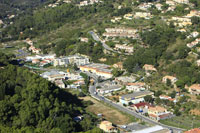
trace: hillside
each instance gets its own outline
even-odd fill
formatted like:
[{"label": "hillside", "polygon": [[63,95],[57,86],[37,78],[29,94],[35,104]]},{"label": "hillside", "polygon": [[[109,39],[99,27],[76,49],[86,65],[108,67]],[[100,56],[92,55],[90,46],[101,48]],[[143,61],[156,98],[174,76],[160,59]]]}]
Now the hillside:
[{"label": "hillside", "polygon": [[[5,55],[1,53],[0,64],[0,73],[1,77],[0,82],[0,118],[1,116],[0,125],[0,132],[20,132],[24,131],[40,132],[73,132],[86,131],[92,129],[96,122],[96,119],[85,111],[85,104],[75,96],[67,92],[62,90],[51,83],[42,78],[26,69],[10,64],[13,63],[10,56]],[[80,122],[75,122],[73,118],[80,115],[84,116],[84,120]]]}]

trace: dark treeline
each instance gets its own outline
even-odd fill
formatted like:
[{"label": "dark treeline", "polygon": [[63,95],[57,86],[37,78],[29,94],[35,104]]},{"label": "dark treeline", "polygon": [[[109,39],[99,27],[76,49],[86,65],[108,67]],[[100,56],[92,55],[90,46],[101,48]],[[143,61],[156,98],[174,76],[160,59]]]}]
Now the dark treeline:
[{"label": "dark treeline", "polygon": [[[24,131],[35,132],[70,132],[86,131],[92,129],[95,124],[96,120],[92,115],[85,112],[84,108],[87,105],[81,101],[75,96],[67,92],[62,90],[50,82],[42,78],[26,69],[11,64],[11,57],[3,54],[1,54],[0,59],[0,119],[0,132],[20,132]],[[77,116],[82,114],[84,117],[83,121],[79,122],[76,122],[72,119]]]}]

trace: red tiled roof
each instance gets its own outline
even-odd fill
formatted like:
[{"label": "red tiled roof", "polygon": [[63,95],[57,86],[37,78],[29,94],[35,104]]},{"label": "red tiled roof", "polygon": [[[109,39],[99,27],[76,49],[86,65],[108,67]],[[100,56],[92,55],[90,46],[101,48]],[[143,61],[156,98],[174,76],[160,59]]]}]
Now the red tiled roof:
[{"label": "red tiled roof", "polygon": [[150,106],[150,104],[145,102],[143,102],[136,104],[130,106],[134,107],[134,106],[138,108],[142,106],[146,106],[144,105]]},{"label": "red tiled roof", "polygon": [[189,130],[183,133],[200,133],[200,128],[196,128]]},{"label": "red tiled roof", "polygon": [[161,115],[158,117],[163,118],[167,117],[171,114],[168,113],[166,114]]}]

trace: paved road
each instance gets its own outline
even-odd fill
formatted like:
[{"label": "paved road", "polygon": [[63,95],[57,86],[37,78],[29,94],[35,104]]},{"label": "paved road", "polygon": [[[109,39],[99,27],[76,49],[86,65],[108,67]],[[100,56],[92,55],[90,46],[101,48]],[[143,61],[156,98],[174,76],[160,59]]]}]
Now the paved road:
[{"label": "paved road", "polygon": [[108,46],[105,42],[105,41],[100,39],[98,35],[92,31],[89,31],[89,34],[91,34],[94,40],[97,41],[101,42],[103,47],[107,50],[117,53],[121,54],[121,52],[117,51],[116,51]]},{"label": "paved road", "polygon": [[[112,106],[118,109],[131,115],[137,118],[142,119],[142,120],[155,125],[159,125],[169,129],[171,129],[176,132],[181,132],[184,130],[180,128],[179,128],[166,125],[163,124],[155,121],[149,118],[135,112],[119,104],[115,103],[108,99],[104,97],[100,96],[99,95],[95,93],[96,87],[98,83],[96,79],[97,78],[93,78],[95,79],[95,83],[94,81],[95,84],[89,87],[89,91],[92,97],[96,99],[104,102],[107,103]],[[91,76],[93,75],[88,75]]]}]

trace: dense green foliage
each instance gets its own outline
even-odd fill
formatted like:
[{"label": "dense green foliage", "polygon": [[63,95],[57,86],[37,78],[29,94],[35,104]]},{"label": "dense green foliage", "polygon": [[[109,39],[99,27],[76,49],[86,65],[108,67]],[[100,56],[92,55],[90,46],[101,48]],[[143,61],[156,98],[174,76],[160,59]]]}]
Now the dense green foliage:
[{"label": "dense green foliage", "polygon": [[10,14],[14,14],[18,12],[20,13],[29,11],[36,7],[37,7],[44,4],[44,3],[48,2],[52,2],[55,0],[33,0],[35,1],[31,0],[0,0],[0,18],[2,18],[6,17],[6,16],[9,11]]},{"label": "dense green foliage", "polygon": [[156,26],[153,30],[147,31],[141,34],[142,39],[144,42],[144,43],[149,45],[149,47],[148,49],[142,48],[136,51],[134,55],[130,56],[126,59],[124,63],[124,67],[130,72],[133,72],[135,66],[139,65],[140,67],[146,64],[158,65],[158,62],[161,57],[162,56],[169,45],[171,43],[175,42],[176,38],[178,35],[178,34],[174,29],[173,27],[163,26]]},{"label": "dense green foliage", "polygon": [[[0,118],[0,132],[16,132],[17,130],[22,131],[48,132],[52,131],[65,132],[86,131],[92,128],[96,120],[91,115],[86,113],[84,109],[84,104],[76,97],[65,91],[60,89],[50,82],[44,79],[24,68],[13,65],[6,61],[8,59],[8,56],[1,54],[1,58],[0,63],[1,64],[0,73],[1,78],[0,81]],[[83,121],[80,122],[76,122],[72,119],[77,116],[82,114],[84,117]]]}]

